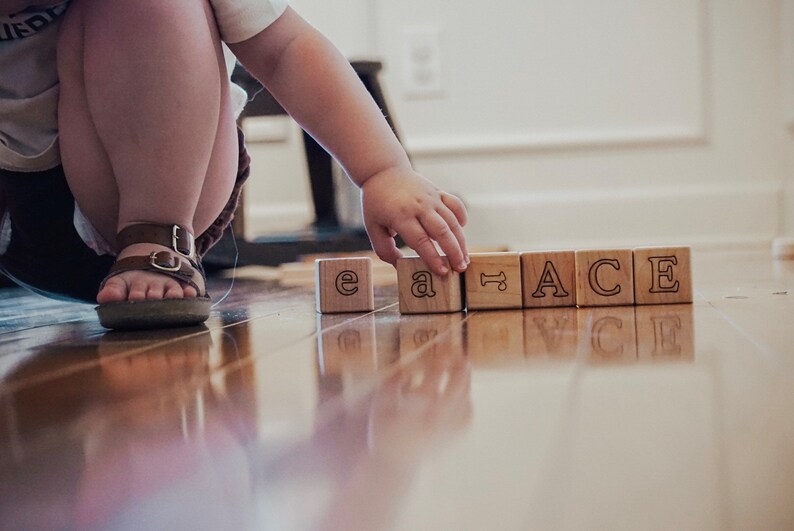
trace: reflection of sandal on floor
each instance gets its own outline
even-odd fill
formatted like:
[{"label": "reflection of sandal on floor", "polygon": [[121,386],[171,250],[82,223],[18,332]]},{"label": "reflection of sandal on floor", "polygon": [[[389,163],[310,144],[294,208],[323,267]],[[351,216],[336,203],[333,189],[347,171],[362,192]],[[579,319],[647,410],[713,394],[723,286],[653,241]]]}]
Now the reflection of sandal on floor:
[{"label": "reflection of sandal on floor", "polygon": [[178,225],[136,224],[123,229],[117,236],[117,245],[122,249],[137,243],[158,244],[172,249],[176,254],[164,250],[153,252],[146,256],[132,256],[116,261],[100,287],[101,291],[108,279],[126,271],[145,271],[166,275],[194,288],[199,296],[170,299],[156,299],[140,301],[124,301],[101,304],[96,308],[102,326],[113,329],[145,329],[195,325],[203,322],[209,317],[211,300],[206,291],[206,281],[203,270],[196,255],[193,235]]}]

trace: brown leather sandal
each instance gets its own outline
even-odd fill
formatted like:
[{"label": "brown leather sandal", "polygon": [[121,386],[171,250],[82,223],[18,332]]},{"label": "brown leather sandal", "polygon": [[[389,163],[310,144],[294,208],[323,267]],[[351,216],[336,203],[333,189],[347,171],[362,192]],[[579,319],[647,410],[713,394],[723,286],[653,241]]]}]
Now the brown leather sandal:
[{"label": "brown leather sandal", "polygon": [[151,243],[169,247],[175,254],[165,250],[153,252],[146,256],[132,256],[118,260],[112,267],[100,286],[101,291],[107,280],[123,272],[136,270],[152,272],[168,276],[194,288],[198,295],[194,297],[137,301],[124,301],[102,304],[96,308],[102,326],[112,329],[148,329],[195,325],[206,321],[210,314],[211,300],[206,291],[206,279],[195,249],[195,241],[192,234],[178,225],[165,225],[142,223],[126,227],[116,236],[119,250],[137,243]]}]

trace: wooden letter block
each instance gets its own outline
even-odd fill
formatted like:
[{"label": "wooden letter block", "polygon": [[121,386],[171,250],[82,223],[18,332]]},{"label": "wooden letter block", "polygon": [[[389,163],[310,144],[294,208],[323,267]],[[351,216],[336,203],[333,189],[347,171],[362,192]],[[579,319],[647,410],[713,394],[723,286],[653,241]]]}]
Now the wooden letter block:
[{"label": "wooden letter block", "polygon": [[450,273],[443,277],[434,274],[419,257],[405,257],[398,260],[396,266],[398,278],[399,296],[399,309],[402,314],[415,314],[459,312],[463,310],[463,300],[460,274],[451,270],[448,261],[446,265],[450,269]]},{"label": "wooden letter block", "polygon": [[374,310],[374,295],[372,283],[372,263],[369,257],[361,258],[323,259],[315,260],[315,275],[317,311],[323,313],[365,312]]},{"label": "wooden letter block", "polygon": [[578,306],[603,306],[634,305],[633,252],[629,249],[607,249],[605,250],[579,250],[575,252],[576,282],[576,301]]},{"label": "wooden letter block", "polygon": [[645,247],[634,249],[634,280],[636,304],[640,305],[651,304],[692,303],[691,260],[691,252],[689,247]]},{"label": "wooden letter block", "polygon": [[464,275],[466,291],[466,303],[468,308],[473,310],[486,309],[520,309],[522,305],[522,289],[520,259],[519,253],[474,253],[470,255],[471,261]]},{"label": "wooden letter block", "polygon": [[550,251],[548,252],[525,252],[520,254],[522,272],[523,294],[523,307],[528,308],[557,307],[572,306],[576,305],[575,274],[575,251]]}]

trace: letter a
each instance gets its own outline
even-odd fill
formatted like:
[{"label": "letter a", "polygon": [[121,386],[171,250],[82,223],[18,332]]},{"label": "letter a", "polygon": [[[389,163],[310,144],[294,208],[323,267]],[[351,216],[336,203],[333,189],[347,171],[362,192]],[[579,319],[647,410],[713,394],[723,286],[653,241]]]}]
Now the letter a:
[{"label": "letter a", "polygon": [[567,297],[570,295],[564,289],[558,274],[552,262],[550,261],[546,261],[543,272],[540,277],[540,281],[535,292],[532,295],[533,298],[544,298],[545,294],[543,290],[547,288],[554,288],[554,297]]},{"label": "letter a", "polygon": [[427,297],[433,298],[436,294],[433,289],[432,276],[428,271],[418,271],[412,277],[413,281],[411,289],[413,296],[418,298]]}]

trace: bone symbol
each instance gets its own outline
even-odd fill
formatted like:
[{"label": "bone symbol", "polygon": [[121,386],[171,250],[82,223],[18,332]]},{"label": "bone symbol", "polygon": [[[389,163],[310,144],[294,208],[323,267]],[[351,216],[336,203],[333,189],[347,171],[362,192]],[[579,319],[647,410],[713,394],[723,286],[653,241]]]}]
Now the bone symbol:
[{"label": "bone symbol", "polygon": [[499,291],[505,291],[507,288],[507,279],[506,275],[503,271],[498,274],[494,275],[488,275],[484,273],[481,273],[480,278],[481,286],[485,287],[487,284],[494,283],[498,283],[497,287]]}]

